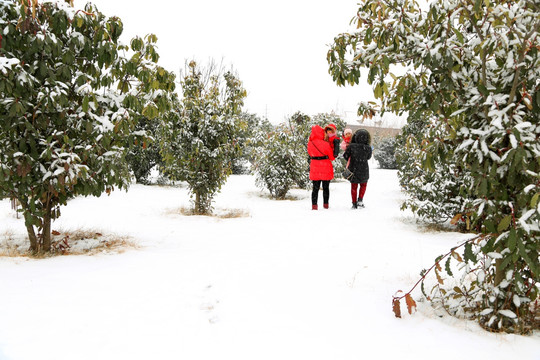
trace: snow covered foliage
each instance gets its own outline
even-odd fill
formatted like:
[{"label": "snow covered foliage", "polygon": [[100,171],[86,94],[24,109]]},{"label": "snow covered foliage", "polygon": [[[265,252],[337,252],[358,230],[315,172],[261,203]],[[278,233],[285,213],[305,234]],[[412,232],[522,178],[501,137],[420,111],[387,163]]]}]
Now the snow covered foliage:
[{"label": "snow covered foliage", "polygon": [[[158,136],[158,130],[161,123],[160,119],[154,119],[142,118],[137,124],[136,129],[143,132],[148,137],[147,140],[142,143],[142,146],[132,146],[126,156],[126,160],[134,176],[137,183],[144,184],[150,184],[150,180],[151,170],[157,167],[159,170],[163,165],[163,160],[160,151]],[[139,145],[137,140],[135,145]]]},{"label": "snow covered foliage", "polygon": [[186,73],[181,80],[183,95],[175,110],[169,114],[161,128],[161,148],[165,163],[165,172],[173,179],[187,182],[194,201],[194,213],[199,214],[208,214],[212,209],[212,198],[218,193],[232,171],[232,162],[239,154],[239,145],[237,139],[241,110],[246,92],[237,76],[230,71],[224,72],[213,63],[209,64],[206,69],[201,69],[194,60],[187,64]]},{"label": "snow covered foliage", "polygon": [[[457,160],[453,153],[453,146],[447,142],[438,144],[445,147],[444,157],[432,157],[426,158],[424,146],[430,142],[447,136],[446,129],[439,126],[420,114],[412,113],[398,138],[398,145],[395,152],[400,183],[407,196],[401,209],[409,208],[417,216],[428,222],[443,223],[453,218],[459,213],[466,213],[465,209],[470,202],[464,190],[471,182],[470,176],[466,169],[455,164]],[[470,229],[470,219],[466,216],[459,216],[455,223],[459,225],[461,229]]]},{"label": "snow covered foliage", "polygon": [[[381,102],[382,111],[418,113],[425,117],[440,136],[426,136],[416,148],[421,171],[446,171],[462,178],[454,181],[463,199],[460,212],[453,214],[454,221],[465,218],[473,229],[485,234],[482,240],[470,245],[461,257],[470,267],[462,269],[477,277],[472,282],[479,291],[474,297],[467,296],[468,305],[457,306],[455,314],[473,314],[486,329],[525,332],[537,323],[531,313],[539,310],[533,304],[539,301],[540,265],[540,126],[538,114],[540,110],[540,38],[540,4],[525,0],[487,0],[483,1],[431,0],[426,12],[413,0],[363,0],[353,21],[358,26],[358,32],[338,35],[328,54],[331,74],[339,85],[359,83],[361,68],[368,68],[367,82],[372,84],[375,97]],[[446,305],[452,301],[451,291],[439,293]],[[446,179],[442,176],[431,180],[432,185]],[[399,75],[391,73],[399,67]],[[439,188],[431,186],[431,193]]]},{"label": "snow covered foliage", "polygon": [[298,147],[295,140],[290,127],[284,124],[282,124],[276,127],[274,131],[266,133],[259,133],[258,138],[261,145],[258,150],[253,165],[253,169],[256,176],[256,183],[258,187],[267,189],[273,198],[280,199],[284,199],[290,189],[300,183],[305,183],[308,172],[307,153],[305,149],[305,144],[302,148]]},{"label": "snow covered foliage", "polygon": [[283,199],[289,190],[294,187],[307,188],[309,181],[309,167],[306,147],[310,124],[312,120],[309,116],[300,112],[296,112],[288,118],[286,122],[274,127],[260,127],[252,141],[252,152],[253,156],[252,171],[256,176],[256,185],[262,189],[267,189],[273,198]]},{"label": "snow covered foliage", "polygon": [[312,117],[299,111],[297,111],[287,119],[287,121],[283,124],[283,128],[288,134],[289,140],[292,144],[292,148],[295,154],[299,157],[300,169],[306,169],[305,173],[290,169],[295,173],[293,176],[297,187],[304,189],[308,189],[311,184],[309,177],[309,167],[307,149],[307,143],[311,132],[311,128],[317,121],[323,127],[330,122],[324,122],[330,120],[334,120],[333,116],[329,114],[320,114]]},{"label": "snow covered foliage", "polygon": [[[156,36],[133,40],[130,48],[118,42],[122,29],[122,23],[118,17],[108,18],[89,4],[84,11],[76,11],[66,3],[46,2],[39,5],[36,1],[27,6],[25,2],[0,2],[0,129],[0,198],[15,198],[21,205],[32,251],[50,251],[50,222],[60,215],[60,206],[76,195],[99,195],[117,188],[127,188],[130,177],[124,158],[126,150],[138,138],[143,142],[143,134],[135,134],[131,132],[141,114],[153,118],[164,106],[163,93],[174,88],[173,78],[164,70],[156,66],[158,56],[153,45]],[[131,49],[131,58],[123,53]]]},{"label": "snow covered foliage", "polygon": [[233,174],[248,174],[250,171],[250,164],[253,162],[260,145],[256,139],[258,134],[262,132],[267,133],[273,131],[273,125],[266,119],[261,119],[258,115],[250,113],[243,112],[240,114],[239,123],[237,129],[237,133],[238,145],[240,149],[240,153],[233,159],[232,168]]},{"label": "snow covered foliage", "polygon": [[395,156],[396,142],[396,137],[386,137],[377,143],[375,148],[372,154],[379,164],[380,168],[385,169],[396,169],[397,165]]}]

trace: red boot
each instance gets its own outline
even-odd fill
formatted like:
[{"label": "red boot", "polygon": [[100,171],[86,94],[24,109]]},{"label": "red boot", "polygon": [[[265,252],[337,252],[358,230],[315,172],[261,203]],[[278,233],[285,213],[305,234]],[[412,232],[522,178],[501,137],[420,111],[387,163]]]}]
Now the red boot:
[{"label": "red boot", "polygon": [[318,210],[318,205],[314,204],[316,205],[312,205],[312,210]]},{"label": "red boot", "polygon": [[324,209],[329,209],[329,204],[323,204]]}]

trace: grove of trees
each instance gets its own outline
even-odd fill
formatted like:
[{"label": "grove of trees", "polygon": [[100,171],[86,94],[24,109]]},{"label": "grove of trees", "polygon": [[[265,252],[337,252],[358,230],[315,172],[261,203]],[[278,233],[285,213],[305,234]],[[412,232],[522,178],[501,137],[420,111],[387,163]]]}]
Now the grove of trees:
[{"label": "grove of trees", "polygon": [[[533,0],[430,0],[426,6],[414,0],[362,0],[353,22],[356,32],[339,34],[326,55],[332,79],[340,86],[358,84],[365,68],[377,102],[360,103],[357,114],[371,118],[377,112],[392,112],[409,117],[399,138],[386,141],[376,156],[385,167],[398,167],[400,184],[408,196],[403,206],[425,221],[452,224],[475,235],[437,258],[433,267],[420,273],[421,291],[433,304],[456,316],[475,318],[486,330],[525,333],[538,328],[540,285],[540,3]],[[91,4],[78,11],[68,2],[0,1],[0,199],[11,198],[20,204],[32,253],[51,251],[51,222],[60,216],[60,207],[76,196],[97,196],[130,186],[133,174],[138,182],[146,183],[151,169],[157,167],[171,179],[187,182],[192,197],[194,214],[210,214],[214,198],[233,171],[242,172],[242,163],[250,162],[258,184],[276,198],[284,198],[292,187],[310,187],[306,144],[312,125],[334,123],[341,132],[346,123],[335,114],[307,115],[297,112],[278,127],[242,110],[247,93],[238,75],[211,62],[205,66],[189,61],[179,79],[181,94],[176,92],[176,76],[158,65],[157,36],[134,37],[127,46],[119,41],[124,26],[118,17],[107,17]],[[435,286],[425,289],[426,277],[432,271],[436,278]],[[409,311],[415,305],[409,292],[404,295]],[[394,297],[393,309],[398,317],[401,297]],[[343,164],[337,161],[335,171],[338,175]]]}]

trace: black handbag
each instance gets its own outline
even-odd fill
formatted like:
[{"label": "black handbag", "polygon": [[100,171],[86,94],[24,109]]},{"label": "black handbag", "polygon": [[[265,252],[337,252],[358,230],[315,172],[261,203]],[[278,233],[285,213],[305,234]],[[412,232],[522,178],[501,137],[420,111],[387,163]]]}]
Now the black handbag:
[{"label": "black handbag", "polygon": [[348,169],[350,163],[350,159],[349,157],[347,164],[345,168],[341,173],[342,177],[347,180],[350,180],[354,174],[353,172]]}]

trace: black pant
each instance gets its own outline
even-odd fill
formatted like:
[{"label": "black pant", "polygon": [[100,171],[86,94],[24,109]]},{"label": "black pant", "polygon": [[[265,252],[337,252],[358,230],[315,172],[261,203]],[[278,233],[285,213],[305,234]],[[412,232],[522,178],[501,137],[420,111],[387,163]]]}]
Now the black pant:
[{"label": "black pant", "polygon": [[312,200],[312,205],[317,205],[319,189],[322,181],[323,191],[323,203],[328,205],[329,201],[329,187],[330,181],[328,180],[313,180],[312,183],[313,183]]}]

